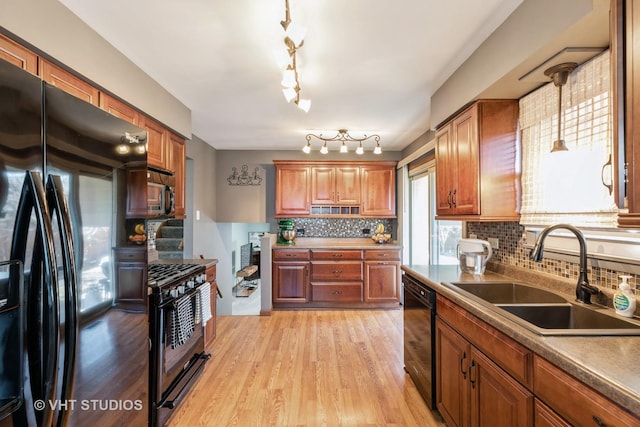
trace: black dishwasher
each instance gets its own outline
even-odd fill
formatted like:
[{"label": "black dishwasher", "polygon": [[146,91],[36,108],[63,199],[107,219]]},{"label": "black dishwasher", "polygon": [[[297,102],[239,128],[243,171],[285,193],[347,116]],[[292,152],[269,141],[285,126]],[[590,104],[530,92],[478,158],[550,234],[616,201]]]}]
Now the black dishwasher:
[{"label": "black dishwasher", "polygon": [[432,410],[436,410],[435,355],[435,338],[436,292],[405,272],[402,278],[404,301],[403,317],[404,323],[404,366],[426,403]]}]

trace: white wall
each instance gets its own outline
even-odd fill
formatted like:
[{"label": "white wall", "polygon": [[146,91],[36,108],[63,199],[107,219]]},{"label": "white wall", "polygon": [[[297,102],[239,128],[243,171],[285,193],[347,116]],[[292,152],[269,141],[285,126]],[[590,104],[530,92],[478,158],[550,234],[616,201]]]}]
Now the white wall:
[{"label": "white wall", "polygon": [[187,138],[191,138],[191,114],[189,109],[95,32],[57,0],[0,0],[0,26],[22,39],[39,51],[69,67],[108,91],[123,99]]}]

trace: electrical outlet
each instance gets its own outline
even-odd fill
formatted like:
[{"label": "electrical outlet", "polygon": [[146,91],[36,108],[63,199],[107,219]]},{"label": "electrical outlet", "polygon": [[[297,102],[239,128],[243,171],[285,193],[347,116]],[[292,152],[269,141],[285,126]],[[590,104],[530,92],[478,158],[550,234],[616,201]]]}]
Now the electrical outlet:
[{"label": "electrical outlet", "polygon": [[371,231],[369,228],[364,228],[361,230],[363,235],[369,235]]},{"label": "electrical outlet", "polygon": [[488,238],[488,241],[492,249],[499,249],[499,239],[497,238]]},{"label": "electrical outlet", "polygon": [[296,230],[296,234],[299,236],[304,236],[305,234],[305,229],[303,228],[299,228]]}]

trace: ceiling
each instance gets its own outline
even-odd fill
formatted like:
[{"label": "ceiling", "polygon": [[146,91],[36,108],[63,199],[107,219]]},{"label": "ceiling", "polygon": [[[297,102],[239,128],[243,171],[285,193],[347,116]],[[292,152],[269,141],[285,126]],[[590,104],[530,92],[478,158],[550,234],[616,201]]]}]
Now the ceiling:
[{"label": "ceiling", "polygon": [[290,0],[291,19],[307,28],[305,40],[297,55],[301,97],[312,99],[308,114],[285,101],[280,86],[282,71],[276,64],[273,51],[284,46],[281,22],[284,18],[285,0],[188,0],[179,2],[151,0],[113,0],[107,1],[59,0],[192,111],[192,133],[217,149],[300,149],[305,142],[305,135],[310,132],[333,136],[338,129],[349,129],[354,136],[374,133],[380,135],[383,150],[399,151],[434,125],[430,120],[430,97],[474,51],[520,4],[522,0],[400,0],[392,1],[354,0]]}]

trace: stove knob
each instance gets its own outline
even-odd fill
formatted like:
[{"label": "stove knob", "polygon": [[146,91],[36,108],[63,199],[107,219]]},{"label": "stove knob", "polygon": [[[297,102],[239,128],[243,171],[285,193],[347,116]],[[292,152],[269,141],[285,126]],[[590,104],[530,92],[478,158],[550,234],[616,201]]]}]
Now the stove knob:
[{"label": "stove knob", "polygon": [[200,283],[205,283],[206,281],[206,275],[204,272],[197,277],[197,282]]}]

